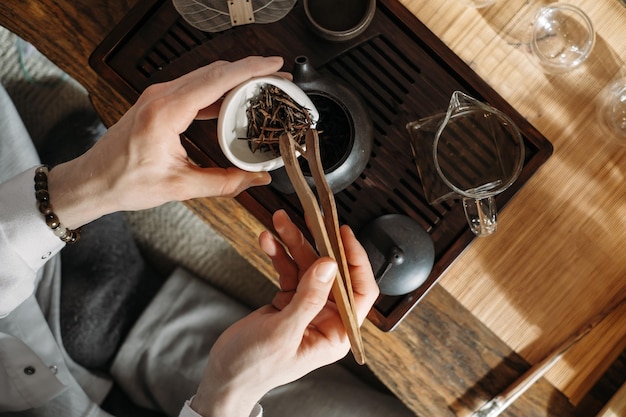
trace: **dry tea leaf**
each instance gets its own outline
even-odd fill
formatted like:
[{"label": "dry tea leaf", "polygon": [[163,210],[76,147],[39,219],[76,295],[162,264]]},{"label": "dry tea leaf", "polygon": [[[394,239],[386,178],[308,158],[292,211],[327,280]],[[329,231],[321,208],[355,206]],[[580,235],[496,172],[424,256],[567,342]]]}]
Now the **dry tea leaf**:
[{"label": "dry tea leaf", "polygon": [[272,152],[274,156],[279,156],[279,137],[285,133],[290,133],[296,143],[301,146],[304,144],[306,132],[310,128],[312,121],[308,110],[297,103],[283,91],[274,85],[264,84],[258,94],[250,100],[250,105],[247,111],[248,123],[247,138],[240,138],[248,141],[252,152]]}]

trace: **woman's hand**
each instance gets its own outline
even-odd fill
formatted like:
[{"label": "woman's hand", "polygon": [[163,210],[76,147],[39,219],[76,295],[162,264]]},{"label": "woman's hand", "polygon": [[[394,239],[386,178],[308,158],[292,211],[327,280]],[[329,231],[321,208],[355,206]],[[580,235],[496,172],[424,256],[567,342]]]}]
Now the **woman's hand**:
[{"label": "woman's hand", "polygon": [[[277,211],[273,218],[275,228],[285,245],[286,249],[268,232],[262,233],[259,239],[261,248],[269,255],[280,277],[281,290],[270,305],[263,307],[236,323],[224,332],[213,347],[202,382],[191,406],[202,416],[247,417],[255,404],[266,393],[274,388],[293,381],[318,368],[336,361],[346,355],[349,349],[348,337],[334,302],[328,298],[337,270],[337,264],[330,258],[319,258],[298,229],[290,220],[284,211]],[[352,281],[358,322],[362,323],[377,297],[379,292],[365,251],[347,226],[342,226],[341,232]]]},{"label": "woman's hand", "polygon": [[180,136],[195,119],[216,118],[224,94],[249,78],[276,73],[283,65],[282,58],[249,57],[232,63],[220,61],[198,69],[175,80],[148,87],[126,114],[85,154],[74,160],[54,167],[49,174],[49,189],[55,212],[67,228],[75,228],[106,214],[117,211],[146,209],[171,201],[181,201],[197,197],[234,196],[249,187],[270,183],[269,174],[247,172],[234,168],[201,168],[190,162],[180,140]]}]

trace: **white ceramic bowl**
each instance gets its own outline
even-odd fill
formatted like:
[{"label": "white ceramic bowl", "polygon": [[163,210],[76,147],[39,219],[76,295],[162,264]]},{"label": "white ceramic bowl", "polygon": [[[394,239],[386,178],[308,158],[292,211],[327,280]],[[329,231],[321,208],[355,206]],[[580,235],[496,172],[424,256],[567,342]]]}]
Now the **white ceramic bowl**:
[{"label": "white ceramic bowl", "polygon": [[287,94],[300,105],[308,109],[313,123],[313,128],[320,117],[317,110],[307,95],[294,83],[286,79],[274,76],[252,78],[236,87],[227,94],[222,104],[218,118],[218,124],[217,131],[219,144],[224,154],[234,165],[243,170],[256,172],[274,170],[285,165],[281,156],[276,157],[270,152],[252,152],[247,140],[238,139],[247,137],[248,118],[247,111],[251,99],[258,94],[263,85],[270,84],[279,88]]}]

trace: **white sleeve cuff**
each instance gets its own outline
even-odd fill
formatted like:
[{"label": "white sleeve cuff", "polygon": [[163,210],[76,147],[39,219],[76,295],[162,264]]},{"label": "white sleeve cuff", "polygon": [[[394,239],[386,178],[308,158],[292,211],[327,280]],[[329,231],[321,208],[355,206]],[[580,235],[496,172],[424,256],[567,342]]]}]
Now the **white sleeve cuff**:
[{"label": "white sleeve cuff", "polygon": [[62,249],[65,245],[52,231],[47,225],[43,216],[39,211],[35,196],[34,183],[35,167],[25,171],[7,182],[0,184],[1,208],[0,213],[0,219],[2,223],[2,230],[13,250],[33,271],[39,270],[47,261],[50,256],[55,254]]},{"label": "white sleeve cuff", "polygon": [[[196,412],[191,408],[190,404],[193,398],[186,401],[178,417],[213,417],[211,416],[202,416]],[[263,410],[261,405],[258,402],[254,407],[250,414],[250,417],[263,417]],[[227,415],[222,417],[228,417]]]},{"label": "white sleeve cuff", "polygon": [[55,254],[65,245],[52,231],[46,224],[43,215],[39,212],[35,196],[34,185],[35,168],[31,168],[0,185],[0,266],[0,317],[7,315],[30,295],[33,291],[37,271]]},{"label": "white sleeve cuff", "polygon": [[21,340],[16,337],[0,332],[0,371],[0,416],[6,411],[21,411],[40,407],[59,395],[68,388],[56,377],[47,364]]}]

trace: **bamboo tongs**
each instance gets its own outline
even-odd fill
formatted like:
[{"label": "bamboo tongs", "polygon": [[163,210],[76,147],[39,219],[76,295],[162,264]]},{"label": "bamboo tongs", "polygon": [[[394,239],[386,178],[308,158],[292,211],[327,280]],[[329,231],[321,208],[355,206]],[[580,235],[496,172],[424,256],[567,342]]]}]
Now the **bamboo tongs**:
[{"label": "bamboo tongs", "polygon": [[296,146],[295,142],[290,134],[282,134],[279,140],[280,152],[283,159],[288,176],[302,205],[308,226],[313,236],[318,251],[321,256],[328,256],[334,259],[338,265],[338,273],[333,284],[332,291],[340,316],[348,334],[352,351],[356,361],[360,364],[365,364],[364,349],[354,307],[354,298],[349,271],[342,241],[339,231],[339,224],[334,196],[326,180],[320,160],[319,141],[317,131],[313,129],[308,129],[305,141],[306,151],[300,150],[308,162],[321,205],[321,209],[315,196],[305,179],[296,157]]}]

